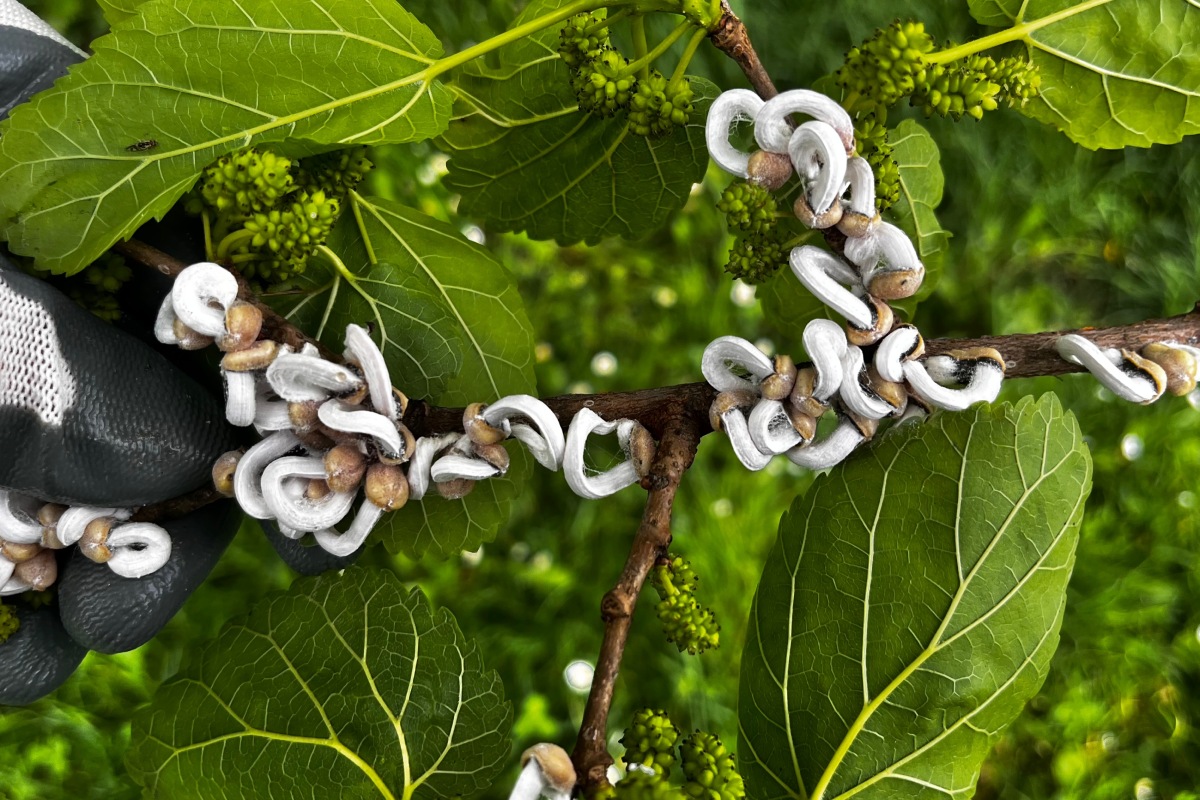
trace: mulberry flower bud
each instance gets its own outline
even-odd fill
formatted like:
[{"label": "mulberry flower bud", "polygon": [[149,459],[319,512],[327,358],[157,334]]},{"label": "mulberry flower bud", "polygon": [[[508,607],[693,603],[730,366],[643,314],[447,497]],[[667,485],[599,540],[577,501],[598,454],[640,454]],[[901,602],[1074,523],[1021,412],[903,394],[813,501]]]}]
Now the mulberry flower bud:
[{"label": "mulberry flower bud", "polygon": [[657,566],[652,573],[653,583],[661,598],[656,610],[668,640],[676,645],[679,651],[697,655],[709,649],[719,646],[719,626],[712,611],[700,605],[695,598],[698,580],[689,563],[680,557],[674,555],[667,563]]},{"label": "mulberry flower bud", "polygon": [[893,156],[893,149],[889,142],[887,129],[872,115],[861,120],[855,130],[857,154],[866,159],[874,174],[876,186],[876,208],[880,211],[885,211],[897,202],[900,196],[899,167]]},{"label": "mulberry flower bud", "polygon": [[360,183],[375,166],[367,156],[367,146],[359,146],[301,159],[295,182],[298,187],[313,193],[320,191],[330,198],[343,198]]},{"label": "mulberry flower bud", "polygon": [[681,762],[686,781],[683,787],[684,796],[709,800],[739,800],[746,797],[743,780],[737,770],[733,754],[729,753],[718,737],[712,734],[697,731],[685,739],[680,747]]},{"label": "mulberry flower bud", "polygon": [[629,61],[615,50],[606,50],[595,59],[587,63],[572,79],[572,85],[579,102],[579,109],[602,116],[612,116],[618,111],[629,107],[633,95],[637,88],[637,79],[628,71]]},{"label": "mulberry flower bud", "polygon": [[727,225],[730,229],[754,233],[767,233],[776,226],[777,203],[773,195],[762,186],[744,182],[735,182],[726,187],[716,207],[725,215]]},{"label": "mulberry flower bud", "polygon": [[925,68],[925,57],[935,49],[932,37],[925,31],[923,23],[912,21],[903,22],[897,21],[884,29],[876,31],[874,36],[848,52],[843,67],[835,74],[839,84],[847,89],[873,101],[879,107],[890,106],[903,97],[912,94]]},{"label": "mulberry flower bud", "polygon": [[291,171],[292,160],[273,152],[250,148],[220,158],[201,174],[200,193],[206,204],[220,214],[230,214],[241,217],[268,211],[295,188]]},{"label": "mulberry flower bud", "polygon": [[679,737],[679,731],[664,711],[644,708],[635,713],[621,740],[626,749],[624,759],[628,765],[636,764],[651,769],[658,775],[665,777],[669,776],[672,768],[676,762],[675,747]]},{"label": "mulberry flower bud", "polygon": [[1001,86],[1001,94],[1010,107],[1024,106],[1029,100],[1038,96],[1041,83],[1040,71],[1034,63],[1021,57],[1007,57],[996,63],[991,75],[992,80]]},{"label": "mulberry flower bud", "polygon": [[608,27],[602,25],[604,19],[603,12],[576,14],[568,19],[560,31],[560,41],[558,52],[568,67],[574,71],[578,71],[599,58],[602,52],[610,48]]},{"label": "mulberry flower bud", "polygon": [[777,226],[762,233],[750,233],[738,237],[730,251],[724,271],[750,284],[757,284],[766,281],[787,263],[788,251],[782,240],[781,229]]}]

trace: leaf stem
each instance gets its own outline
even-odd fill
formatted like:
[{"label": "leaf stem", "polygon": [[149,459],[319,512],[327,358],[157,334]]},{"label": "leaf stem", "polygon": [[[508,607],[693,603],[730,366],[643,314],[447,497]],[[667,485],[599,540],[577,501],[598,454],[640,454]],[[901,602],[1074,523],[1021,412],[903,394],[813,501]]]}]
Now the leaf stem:
[{"label": "leaf stem", "polygon": [[363,199],[353,188],[349,193],[352,211],[363,243],[367,253],[369,263],[374,266],[378,261],[374,249],[365,227],[365,221],[362,215],[360,205]]},{"label": "leaf stem", "polygon": [[640,79],[649,79],[649,64],[644,61],[649,51],[644,15],[638,13],[633,19],[631,28],[634,48],[635,63],[641,62]]},{"label": "leaf stem", "polygon": [[690,29],[695,27],[689,22],[682,22],[651,50],[645,55],[630,63],[628,68],[631,73],[638,70],[645,70],[648,77],[648,66],[659,58]]},{"label": "leaf stem", "polygon": [[694,57],[700,45],[708,37],[708,32],[703,29],[697,29],[689,41],[679,61],[670,78],[668,85],[673,85],[683,79],[687,68]]},{"label": "leaf stem", "polygon": [[1014,41],[1027,40],[1030,34],[1039,29],[1106,4],[1113,0],[1086,0],[1082,2],[1036,20],[1026,22],[1016,19],[1012,27],[933,54],[926,59],[931,63],[943,64]]},{"label": "leaf stem", "polygon": [[213,247],[213,238],[212,233],[211,220],[207,209],[203,209],[201,213],[203,232],[205,253],[207,261],[215,261],[216,257]]},{"label": "leaf stem", "polygon": [[233,247],[246,240],[254,238],[255,232],[245,228],[241,228],[227,235],[220,241],[215,254],[215,260],[219,262],[224,261],[228,256]]},{"label": "leaf stem", "polygon": [[315,249],[314,253],[323,256],[334,268],[339,275],[353,285],[357,279],[354,275],[346,266],[340,257],[331,249],[326,245],[322,244]]},{"label": "leaf stem", "polygon": [[467,49],[438,60],[431,64],[420,74],[423,81],[429,82],[444,73],[504,46],[512,43],[561,22],[578,13],[589,12],[602,8],[615,8],[631,5],[635,0],[577,0],[560,8],[496,35]]}]

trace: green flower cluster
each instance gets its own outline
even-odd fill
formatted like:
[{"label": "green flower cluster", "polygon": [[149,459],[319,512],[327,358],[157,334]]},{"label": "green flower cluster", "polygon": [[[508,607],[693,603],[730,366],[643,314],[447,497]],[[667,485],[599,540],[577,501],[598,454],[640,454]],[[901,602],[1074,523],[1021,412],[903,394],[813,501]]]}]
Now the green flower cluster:
[{"label": "green flower cluster", "polygon": [[838,82],[847,90],[863,98],[871,98],[882,107],[886,107],[913,93],[924,78],[925,59],[935,48],[932,37],[926,32],[923,23],[912,21],[902,22],[898,21],[876,32],[874,36],[848,52],[843,66],[836,74]]},{"label": "green flower cluster", "polygon": [[578,14],[569,18],[560,31],[559,55],[571,70],[571,87],[578,100],[580,110],[603,117],[610,117],[628,111],[631,131],[641,136],[658,138],[687,123],[693,110],[694,92],[686,76],[672,82],[655,69],[639,81],[634,65],[611,44],[604,11]]},{"label": "green flower cluster", "polygon": [[675,127],[686,125],[693,109],[694,94],[689,80],[685,77],[673,83],[656,70],[651,70],[649,77],[638,82],[637,89],[630,102],[629,118],[632,130],[639,135],[656,138],[669,134]]},{"label": "green flower cluster", "polygon": [[655,567],[652,573],[652,581],[661,599],[655,610],[668,640],[676,645],[680,651],[695,655],[719,646],[719,626],[711,609],[701,606],[695,596],[698,585],[698,578],[688,562],[679,556],[669,556],[666,562]]},{"label": "green flower cluster", "polygon": [[[626,747],[627,776],[612,788],[595,797],[622,800],[739,800],[746,797],[743,780],[736,768],[735,758],[715,735],[697,730],[680,743],[679,731],[663,710],[642,709],[636,713],[622,740]],[[668,783],[671,766],[675,764],[678,745],[678,760],[682,765],[685,780],[680,788]]]},{"label": "green flower cluster", "polygon": [[996,109],[1002,99],[1013,106],[1021,105],[1037,95],[1041,80],[1035,65],[1021,58],[1004,58],[998,62],[989,56],[975,54],[948,63],[935,63],[933,57],[938,51],[922,23],[897,21],[848,52],[844,63],[835,76],[847,93],[847,103],[854,113],[872,113],[882,119],[887,108],[907,96],[914,106],[923,108],[927,115],[937,114],[958,119],[965,115],[979,120],[988,111]]},{"label": "green flower cluster", "polygon": [[687,800],[687,796],[678,788],[673,786],[660,775],[637,771],[628,773],[606,796],[615,800]]},{"label": "green flower cluster", "polygon": [[374,164],[367,156],[367,146],[359,146],[301,159],[299,163],[295,181],[298,186],[311,192],[322,191],[334,198],[342,199],[360,183],[373,168]]},{"label": "green flower cluster", "polygon": [[923,109],[928,117],[935,113],[958,120],[965,114],[977,120],[982,118],[984,113],[998,108],[1001,97],[1001,86],[992,80],[991,75],[996,65],[992,58],[978,54],[974,54],[962,60],[948,64],[931,64],[925,71],[925,78],[912,94],[911,103]]},{"label": "green flower cluster", "polygon": [[718,737],[709,733],[696,731],[685,739],[679,748],[685,779],[684,792],[687,797],[708,800],[738,800],[746,796],[743,780],[737,770],[734,756],[726,748]]},{"label": "green flower cluster", "polygon": [[250,214],[268,211],[296,187],[291,171],[293,163],[290,159],[272,152],[250,148],[245,150],[223,156],[203,171],[198,191],[205,204],[218,213],[237,220],[245,219]]},{"label": "green flower cluster", "polygon": [[224,156],[205,170],[187,207],[191,212],[210,214],[213,240],[218,242],[217,255],[232,262],[249,278],[261,284],[280,284],[303,272],[310,254],[327,239],[347,196],[373,167],[362,146],[297,160],[269,151],[251,148]]},{"label": "green flower cluster", "polygon": [[[337,197],[328,197],[322,190],[300,190],[289,205],[263,213],[257,213],[245,222],[243,230],[251,234],[248,240],[234,248],[233,262],[241,264],[246,275],[264,282],[280,282],[304,271],[308,257],[316,247],[325,241],[340,212],[341,204]],[[239,262],[240,255],[246,259]]]},{"label": "green flower cluster", "polygon": [[67,277],[53,275],[48,272],[33,268],[34,273],[58,286],[73,302],[103,320],[113,323],[122,316],[115,294],[132,278],[132,271],[119,255],[109,252],[102,256],[78,274]]},{"label": "green flower cluster", "polygon": [[718,210],[725,214],[727,225],[737,236],[725,266],[725,271],[749,284],[758,284],[768,279],[786,263],[788,254],[786,246],[786,232],[777,219],[778,205],[773,195],[764,187],[746,182],[736,182],[727,186],[717,204]]},{"label": "green flower cluster", "polygon": [[667,778],[676,762],[675,750],[679,737],[679,731],[664,711],[645,708],[637,711],[621,740],[625,748],[625,760],[628,766],[634,764],[651,769],[655,773]]},{"label": "green flower cluster", "polygon": [[572,71],[580,71],[587,65],[599,58],[602,52],[611,48],[608,28],[604,22],[606,11],[602,10],[597,12],[577,14],[568,18],[560,32],[560,43],[558,51],[563,60]]},{"label": "green flower cluster", "polygon": [[1006,57],[996,62],[991,74],[991,79],[1001,86],[1001,94],[1011,107],[1023,106],[1039,94],[1041,83],[1041,77],[1038,68],[1032,62],[1020,57]]},{"label": "green flower cluster", "polygon": [[19,630],[20,623],[15,610],[11,605],[0,603],[0,644],[6,641]]},{"label": "green flower cluster", "polygon": [[900,196],[900,179],[899,166],[893,156],[893,149],[888,139],[888,130],[872,114],[859,120],[855,130],[856,153],[867,160],[874,174],[876,186],[876,207],[878,211],[885,211],[896,203]]}]

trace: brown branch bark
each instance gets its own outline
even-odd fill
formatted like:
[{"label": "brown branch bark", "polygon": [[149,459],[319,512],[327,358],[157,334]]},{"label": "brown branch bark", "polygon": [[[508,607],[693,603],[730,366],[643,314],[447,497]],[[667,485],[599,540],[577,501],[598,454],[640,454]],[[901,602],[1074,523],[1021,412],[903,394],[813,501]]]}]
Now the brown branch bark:
[{"label": "brown branch bark", "polygon": [[671,542],[671,514],[676,491],[685,472],[692,464],[700,438],[704,431],[684,406],[672,403],[674,407],[665,422],[659,445],[649,473],[641,483],[649,492],[643,516],[621,575],[613,589],[606,593],[601,604],[601,618],[604,623],[604,635],[589,696],[572,758],[578,778],[578,787],[587,795],[608,784],[605,772],[614,761],[607,751],[608,715],[632,618],[640,593],[651,570],[660,557],[664,557]]},{"label": "brown branch bark", "polygon": [[[230,269],[237,279],[239,288],[239,299],[253,304],[263,313],[262,337],[271,339],[299,350],[307,343],[317,347],[324,359],[340,362],[340,357],[316,340],[309,336],[259,299],[247,282],[237,271]],[[173,278],[189,265],[150,245],[134,239],[114,244],[114,250],[140,264]]]},{"label": "brown branch bark", "polygon": [[710,41],[720,50],[734,60],[746,76],[754,90],[765,100],[775,96],[778,92],[772,80],[762,64],[750,40],[749,34],[745,26],[732,10],[727,0],[721,0],[721,17],[717,25],[709,35]]}]

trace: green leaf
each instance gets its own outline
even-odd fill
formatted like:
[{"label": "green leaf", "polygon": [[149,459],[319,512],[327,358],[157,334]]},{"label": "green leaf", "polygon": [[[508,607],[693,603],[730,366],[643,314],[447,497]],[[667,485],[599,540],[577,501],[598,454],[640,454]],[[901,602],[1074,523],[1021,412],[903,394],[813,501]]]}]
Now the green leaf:
[{"label": "green leaf", "polygon": [[940,163],[939,149],[929,133],[915,121],[903,120],[889,134],[889,139],[894,149],[893,155],[899,167],[901,195],[899,201],[891,210],[895,217],[895,223],[907,233],[913,241],[926,268],[926,277],[915,299],[927,298],[936,286],[949,244],[950,233],[940,226],[935,211],[943,198],[944,179]]},{"label": "green leaf", "polygon": [[460,500],[445,500],[432,489],[421,502],[411,501],[402,508],[385,516],[372,535],[379,538],[390,553],[402,553],[412,558],[420,558],[425,555],[443,559],[459,555],[462,551],[473,551],[493,539],[510,514],[512,501],[527,480],[532,467],[532,460],[521,447],[508,447],[512,463],[506,475],[477,482],[470,494]]},{"label": "green leaf", "polygon": [[1200,130],[1200,52],[1193,44],[1200,39],[1200,6],[1187,0],[970,0],[971,12],[980,23],[1012,28],[998,35],[1004,41],[1021,41],[1042,75],[1041,96],[1024,106],[1023,113],[1059,128],[1073,140],[1092,149],[1172,143]]},{"label": "green leaf", "polygon": [[749,795],[762,800],[777,798],[898,798],[971,797],[985,753],[1043,681],[1057,641],[1082,513],[1091,480],[1091,460],[1074,417],[1065,413],[1055,395],[955,414],[939,414],[928,422],[902,426],[819,479],[781,520],[779,538],[767,562],[751,611],[749,635],[743,655],[739,707],[742,765]]},{"label": "green leaf", "polygon": [[226,627],[206,650],[157,691],[150,705],[135,715],[127,761],[131,775],[154,797],[221,798],[240,797],[439,798],[474,795],[489,787],[510,751],[511,710],[496,672],[485,670],[476,646],[465,639],[449,611],[433,612],[420,590],[406,590],[394,573],[352,567],[343,573],[297,580],[288,591],[258,604],[246,620]]},{"label": "green leaf", "polygon": [[[347,272],[327,271],[316,257],[300,283],[300,293],[282,298],[275,304],[290,318],[337,350],[341,347],[346,323],[370,324],[388,362],[394,384],[412,398],[423,398],[443,407],[492,401],[506,395],[535,392],[532,331],[513,277],[485,248],[470,242],[451,226],[393,202],[354,194],[348,201],[352,206],[339,222],[329,245],[343,261]],[[530,463],[515,449],[507,476],[481,481],[465,499],[446,501],[434,492],[384,517],[375,534],[391,552],[447,558],[491,540],[508,516],[510,503],[527,475]]]},{"label": "green leaf", "polygon": [[[224,153],[255,143],[292,143],[299,153],[337,145],[412,141],[437,136],[448,122],[452,96],[434,77],[442,47],[432,33],[392,0],[365,0],[350,4],[327,0],[217,2],[213,0],[147,0],[133,16],[93,43],[95,54],[52,88],[16,110],[0,131],[0,223],[13,251],[34,257],[38,265],[56,272],[75,273],[151,217],[160,218],[193,183],[203,167]],[[129,145],[151,141],[158,145],[131,153]]]},{"label": "green leaf", "polygon": [[136,15],[138,6],[145,0],[96,0],[107,23],[111,28],[131,17]]},{"label": "green leaf", "polygon": [[[557,55],[558,29],[553,27],[500,49],[498,65],[490,66],[477,62],[466,66],[450,87],[457,95],[455,118],[439,143],[450,156],[446,186],[461,194],[460,213],[481,218],[498,230],[526,232],[535,239],[553,239],[562,244],[584,241],[590,244],[612,235],[634,238],[656,229],[684,205],[694,184],[702,180],[708,161],[703,128],[708,106],[719,90],[706,80],[690,77],[697,97],[691,123],[656,141],[632,133],[624,113],[608,119],[580,113],[569,85],[571,72]],[[539,0],[530,4],[512,26],[565,5],[564,0]]]}]

